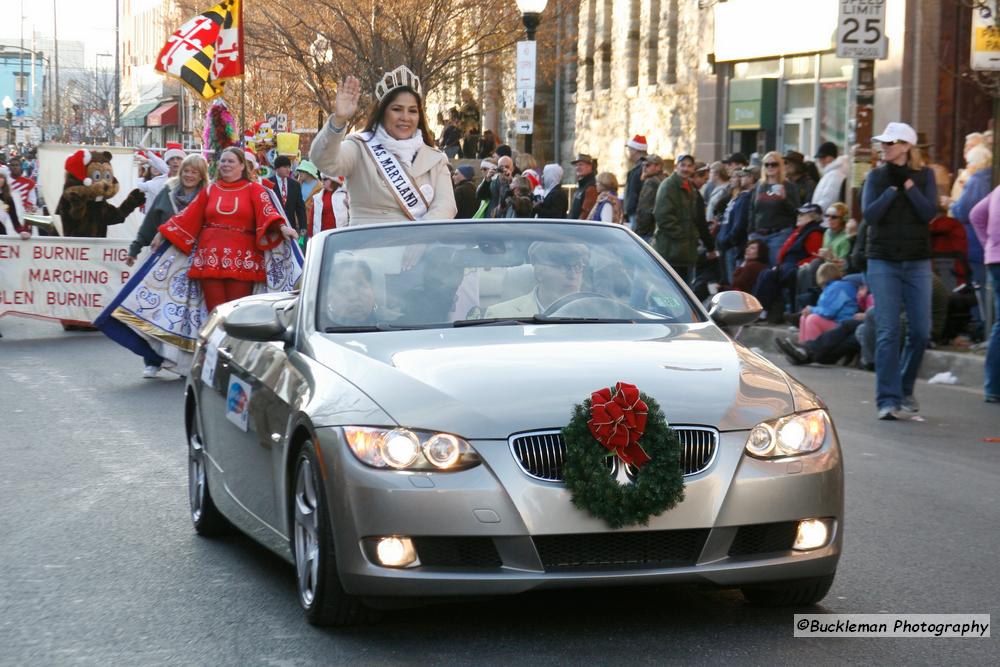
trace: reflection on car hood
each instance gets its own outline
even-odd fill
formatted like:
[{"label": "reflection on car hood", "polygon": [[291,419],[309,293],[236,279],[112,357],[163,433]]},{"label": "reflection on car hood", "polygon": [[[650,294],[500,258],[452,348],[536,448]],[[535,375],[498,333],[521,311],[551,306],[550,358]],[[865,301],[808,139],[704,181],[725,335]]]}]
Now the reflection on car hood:
[{"label": "reflection on car hood", "polygon": [[748,429],[760,421],[794,411],[792,396],[784,374],[768,362],[731,341],[713,324],[601,324],[504,326],[314,336],[309,340],[317,360],[358,386],[402,426],[449,431],[472,439],[503,438],[516,431],[563,427],[570,419],[572,406],[589,398],[591,392],[621,381],[634,384],[660,402],[669,423],[709,425],[725,430]]}]

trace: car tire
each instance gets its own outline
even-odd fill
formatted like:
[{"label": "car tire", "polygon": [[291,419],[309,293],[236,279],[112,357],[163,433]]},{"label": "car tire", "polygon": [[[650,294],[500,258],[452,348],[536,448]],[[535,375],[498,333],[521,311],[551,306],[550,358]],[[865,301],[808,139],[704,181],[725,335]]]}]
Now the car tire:
[{"label": "car tire", "polygon": [[210,493],[208,481],[208,460],[204,452],[203,443],[197,425],[197,420],[193,419],[189,431],[189,465],[188,469],[189,485],[189,510],[196,534],[207,537],[213,537],[225,534],[229,531],[230,524],[216,507]]},{"label": "car tire", "polygon": [[333,534],[325,492],[313,443],[308,441],[301,449],[296,462],[289,505],[292,513],[291,548],[295,563],[298,599],[309,623],[318,626],[350,626],[368,621],[373,613],[357,598],[346,593],[341,584],[337,567]]},{"label": "car tire", "polygon": [[833,583],[835,575],[831,574],[826,576],[788,581],[782,581],[752,586],[746,586],[741,589],[743,595],[746,600],[754,605],[768,607],[799,606],[806,606],[816,604],[826,596]]}]

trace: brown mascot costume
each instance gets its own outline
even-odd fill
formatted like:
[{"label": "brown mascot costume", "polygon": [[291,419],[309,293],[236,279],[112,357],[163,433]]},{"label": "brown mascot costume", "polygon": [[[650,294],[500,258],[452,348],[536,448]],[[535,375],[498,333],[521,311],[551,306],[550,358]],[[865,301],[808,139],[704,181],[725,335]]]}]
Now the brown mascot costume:
[{"label": "brown mascot costume", "polygon": [[61,218],[64,237],[106,237],[108,226],[122,223],[133,211],[145,202],[145,195],[138,189],[132,190],[121,205],[116,207],[108,202],[119,192],[119,183],[114,175],[111,162],[112,156],[109,152],[92,152],[82,149],[72,154],[65,162],[66,175],[63,192],[56,209]]}]

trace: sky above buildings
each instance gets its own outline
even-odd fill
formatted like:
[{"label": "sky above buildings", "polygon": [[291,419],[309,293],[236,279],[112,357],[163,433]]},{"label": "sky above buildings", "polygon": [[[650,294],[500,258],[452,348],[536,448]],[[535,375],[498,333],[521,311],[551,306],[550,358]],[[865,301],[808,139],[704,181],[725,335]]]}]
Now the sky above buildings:
[{"label": "sky above buildings", "polygon": [[[51,38],[53,34],[53,5],[58,12],[58,36],[60,40],[72,40],[85,42],[87,67],[93,67],[98,53],[115,53],[115,0],[47,0],[0,0],[6,18],[0,31],[0,36],[6,40],[20,38],[20,26],[17,21],[18,12],[23,7],[23,24],[25,44],[30,47],[30,40],[33,31],[43,38]],[[113,60],[103,59],[102,66],[112,66]]]}]

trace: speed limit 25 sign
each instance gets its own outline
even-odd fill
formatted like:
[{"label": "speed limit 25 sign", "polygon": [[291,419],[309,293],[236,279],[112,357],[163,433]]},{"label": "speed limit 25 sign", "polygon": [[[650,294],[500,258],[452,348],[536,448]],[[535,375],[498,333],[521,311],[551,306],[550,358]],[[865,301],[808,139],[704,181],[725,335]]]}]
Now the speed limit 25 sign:
[{"label": "speed limit 25 sign", "polygon": [[885,35],[885,10],[886,0],[839,0],[839,6],[837,36],[837,56],[843,58],[868,59],[886,59],[888,50],[888,41]]}]

